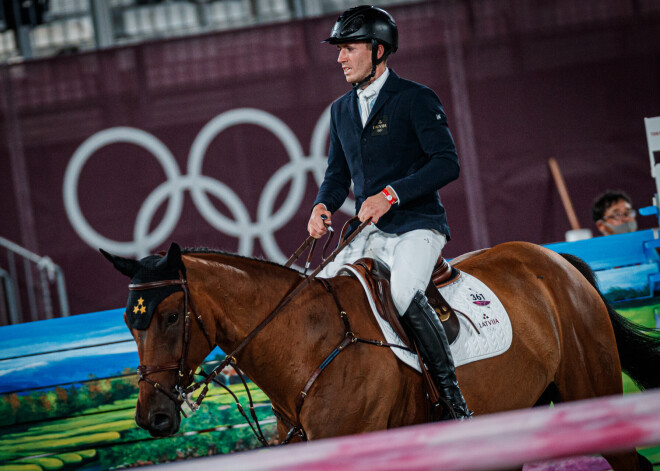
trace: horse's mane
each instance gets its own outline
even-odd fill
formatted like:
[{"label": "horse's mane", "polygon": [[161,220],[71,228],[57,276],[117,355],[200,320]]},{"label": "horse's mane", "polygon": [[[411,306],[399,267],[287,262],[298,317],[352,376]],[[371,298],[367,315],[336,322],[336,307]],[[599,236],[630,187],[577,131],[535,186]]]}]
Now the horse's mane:
[{"label": "horse's mane", "polygon": [[301,274],[299,271],[293,268],[287,267],[278,263],[263,259],[241,255],[216,249],[212,249],[207,247],[187,247],[182,249],[182,255],[214,255],[225,256],[242,260],[260,263],[273,266],[293,272],[299,275]]}]

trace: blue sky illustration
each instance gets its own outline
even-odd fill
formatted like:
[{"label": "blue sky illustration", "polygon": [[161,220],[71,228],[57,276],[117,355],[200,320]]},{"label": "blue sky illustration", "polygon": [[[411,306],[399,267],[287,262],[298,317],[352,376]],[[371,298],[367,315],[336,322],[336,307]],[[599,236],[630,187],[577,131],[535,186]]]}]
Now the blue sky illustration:
[{"label": "blue sky illustration", "polygon": [[[49,320],[0,327],[0,395],[35,388],[46,388],[58,385],[83,381],[92,377],[103,378],[120,374],[127,368],[135,370],[139,363],[136,345],[128,329],[123,322],[123,309],[118,309]],[[221,352],[216,349],[211,356]]]}]

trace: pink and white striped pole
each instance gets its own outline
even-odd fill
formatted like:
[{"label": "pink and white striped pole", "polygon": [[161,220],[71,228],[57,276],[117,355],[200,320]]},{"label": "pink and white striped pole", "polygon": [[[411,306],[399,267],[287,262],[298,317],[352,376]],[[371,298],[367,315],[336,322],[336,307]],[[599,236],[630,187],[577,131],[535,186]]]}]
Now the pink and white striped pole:
[{"label": "pink and white striped pole", "polygon": [[523,410],[487,415],[464,422],[435,423],[293,445],[232,455],[217,456],[163,465],[174,470],[202,469],[220,469],[250,471],[273,471],[278,470],[297,471],[308,470],[327,471],[333,470],[352,471],[375,469],[386,471],[469,470],[492,470],[520,466],[530,462],[629,449],[636,447],[660,444],[660,389],[637,394],[602,398],[563,404],[550,408]]}]

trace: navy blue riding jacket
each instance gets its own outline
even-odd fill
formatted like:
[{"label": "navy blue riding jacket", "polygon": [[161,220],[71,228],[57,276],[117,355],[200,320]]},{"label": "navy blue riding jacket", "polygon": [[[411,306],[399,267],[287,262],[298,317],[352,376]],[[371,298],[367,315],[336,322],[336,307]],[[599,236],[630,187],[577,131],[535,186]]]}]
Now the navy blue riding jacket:
[{"label": "navy blue riding jacket", "polygon": [[327,169],[314,204],[322,203],[333,213],[339,209],[348,195],[352,179],[356,203],[356,215],[365,200],[390,184],[400,200],[377,222],[377,227],[387,233],[403,233],[417,229],[435,229],[449,237],[450,233],[444,208],[439,197],[438,190],[459,176],[459,165],[455,145],[447,124],[447,119],[441,103],[436,94],[429,87],[398,77],[391,68],[390,74],[380,91],[364,128],[361,123],[357,93],[352,90],[335,101],[331,107],[330,144]]}]

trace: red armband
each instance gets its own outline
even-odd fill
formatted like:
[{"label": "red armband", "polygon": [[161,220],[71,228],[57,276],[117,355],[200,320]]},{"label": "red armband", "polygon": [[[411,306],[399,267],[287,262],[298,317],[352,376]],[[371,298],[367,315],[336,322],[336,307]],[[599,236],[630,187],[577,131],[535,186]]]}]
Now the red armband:
[{"label": "red armband", "polygon": [[395,196],[389,193],[387,189],[386,188],[382,190],[382,192],[385,196],[390,205],[393,205],[397,200]]}]

